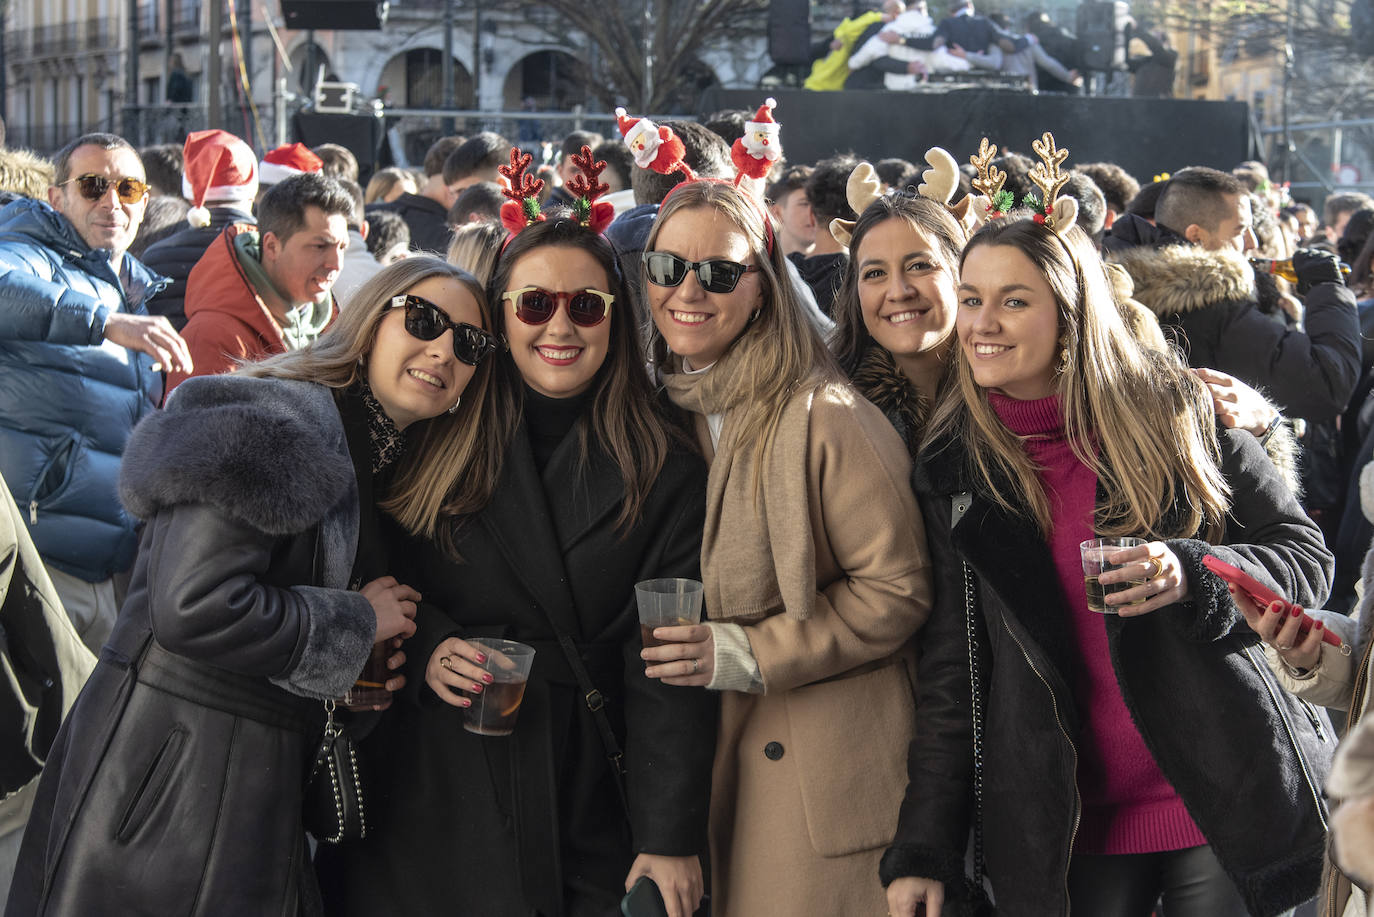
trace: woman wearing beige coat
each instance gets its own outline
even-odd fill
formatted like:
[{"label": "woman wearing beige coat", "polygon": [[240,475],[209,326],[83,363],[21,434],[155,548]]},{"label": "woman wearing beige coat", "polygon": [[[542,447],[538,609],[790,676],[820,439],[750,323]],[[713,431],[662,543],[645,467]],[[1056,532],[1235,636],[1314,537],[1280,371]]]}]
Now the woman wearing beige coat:
[{"label": "woman wearing beige coat", "polygon": [[[1374,732],[1366,715],[1370,708],[1370,685],[1374,672],[1374,547],[1363,561],[1362,592],[1354,616],[1324,610],[1308,611],[1317,623],[1304,636],[1299,629],[1302,621],[1278,609],[1263,608],[1232,587],[1232,595],[1251,628],[1264,640],[1266,661],[1283,687],[1311,705],[1347,711],[1345,738],[1326,783],[1327,796],[1342,804],[1332,812],[1331,824],[1338,862],[1367,883],[1374,875],[1361,875],[1374,865],[1374,841],[1369,840],[1370,832],[1360,824],[1374,814]],[[1320,914],[1324,917],[1365,917],[1372,911],[1368,893],[1332,863],[1329,855],[1323,871]],[[1360,477],[1361,508],[1366,517],[1374,521],[1374,463],[1364,467]],[[1342,640],[1340,649],[1322,640],[1323,631],[1328,628]],[[1351,824],[1341,837],[1342,821]]]},{"label": "woman wearing beige coat", "polygon": [[673,642],[643,652],[650,675],[671,684],[704,686],[723,692],[711,807],[712,911],[718,917],[767,914],[818,915],[885,913],[886,901],[876,876],[883,847],[892,840],[905,783],[905,744],[913,737],[914,634],[928,613],[931,601],[924,532],[910,486],[907,450],[882,414],[848,385],[793,298],[782,259],[759,205],[729,184],[699,180],[679,185],[663,204],[644,251],[645,289],[658,334],[654,347],[658,372],[669,397],[688,412],[710,464],[702,558],[707,624],[657,629],[656,636]]}]

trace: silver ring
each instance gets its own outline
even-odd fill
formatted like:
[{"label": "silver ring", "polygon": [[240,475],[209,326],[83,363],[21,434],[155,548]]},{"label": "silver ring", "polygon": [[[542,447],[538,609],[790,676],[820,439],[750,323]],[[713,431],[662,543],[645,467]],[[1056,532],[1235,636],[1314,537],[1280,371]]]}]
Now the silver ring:
[{"label": "silver ring", "polygon": [[692,674],[698,673],[700,666],[700,658],[692,658]]},{"label": "silver ring", "polygon": [[1292,645],[1276,644],[1276,649],[1280,651],[1280,652],[1287,651],[1292,649]]}]

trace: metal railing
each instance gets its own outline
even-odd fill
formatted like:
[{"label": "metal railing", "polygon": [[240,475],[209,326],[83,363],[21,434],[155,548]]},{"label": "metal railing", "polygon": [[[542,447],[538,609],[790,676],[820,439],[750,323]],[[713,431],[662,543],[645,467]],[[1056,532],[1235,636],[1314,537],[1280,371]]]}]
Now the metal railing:
[{"label": "metal railing", "polygon": [[[1374,190],[1374,161],[1369,158],[1368,151],[1374,148],[1374,117],[1290,124],[1287,130],[1294,136],[1289,167],[1291,189],[1321,189],[1325,195],[1341,190]],[[1267,142],[1267,160],[1271,165],[1282,161],[1284,155],[1285,129],[1282,125],[1259,129],[1260,142]],[[1318,164],[1304,150],[1298,137],[1312,134],[1329,134],[1327,162]],[[1358,150],[1363,161],[1357,165],[1372,180],[1341,181],[1339,175],[1346,149]]]}]

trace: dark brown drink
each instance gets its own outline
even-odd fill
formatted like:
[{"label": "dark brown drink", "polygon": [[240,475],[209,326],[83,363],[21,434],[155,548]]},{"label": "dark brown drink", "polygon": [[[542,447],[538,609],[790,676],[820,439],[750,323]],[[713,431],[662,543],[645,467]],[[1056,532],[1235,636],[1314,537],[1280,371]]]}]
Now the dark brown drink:
[{"label": "dark brown drink", "polygon": [[387,666],[387,661],[393,651],[389,645],[389,640],[374,645],[362,672],[353,686],[344,697],[344,704],[350,707],[367,708],[390,705],[393,695],[384,686],[391,674]]},{"label": "dark brown drink", "polygon": [[523,677],[520,681],[497,681],[484,687],[481,693],[472,697],[473,705],[465,710],[464,728],[471,732],[487,736],[507,736],[513,732],[518,712],[527,682]]},{"label": "dark brown drink", "polygon": [[645,648],[660,646],[672,641],[661,640],[653,636],[652,631],[658,627],[681,626],[695,624],[690,619],[679,617],[673,621],[667,622],[662,622],[652,625],[641,622],[640,625],[642,644]]}]

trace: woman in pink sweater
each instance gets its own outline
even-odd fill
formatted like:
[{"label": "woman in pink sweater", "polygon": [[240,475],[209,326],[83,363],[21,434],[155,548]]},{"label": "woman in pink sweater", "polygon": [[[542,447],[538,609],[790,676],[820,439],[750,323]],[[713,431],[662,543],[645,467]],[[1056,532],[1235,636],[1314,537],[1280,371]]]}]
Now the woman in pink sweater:
[{"label": "woman in pink sweater", "polygon": [[[898,832],[881,866],[892,915],[963,913],[955,903],[991,896],[1004,914],[1148,917],[1161,897],[1166,917],[1221,917],[1279,913],[1315,893],[1325,832],[1319,781],[1330,760],[1330,724],[1279,689],[1222,582],[1201,565],[1211,552],[1306,604],[1329,589],[1331,556],[1251,434],[1217,428],[1205,387],[1177,358],[1141,347],[1125,328],[1090,240],[1054,207],[1046,217],[994,220],[972,236],[960,262],[954,386],[930,418],[915,476],[938,579],[936,608],[922,636],[916,731]],[[1109,597],[1106,616],[1088,609],[1078,544],[1098,536],[1141,536],[1147,543],[1115,554],[1122,567],[1101,581],[1140,583]],[[975,831],[975,881],[965,882],[964,853],[971,824]]]}]

